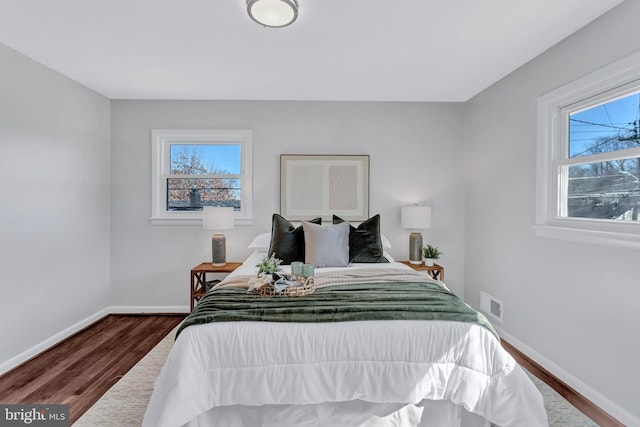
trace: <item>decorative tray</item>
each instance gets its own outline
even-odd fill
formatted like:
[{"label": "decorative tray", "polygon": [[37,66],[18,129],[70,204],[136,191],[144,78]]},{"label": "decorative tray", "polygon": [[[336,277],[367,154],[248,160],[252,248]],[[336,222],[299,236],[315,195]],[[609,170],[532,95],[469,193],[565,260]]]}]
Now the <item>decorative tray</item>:
[{"label": "decorative tray", "polygon": [[253,292],[261,295],[270,296],[286,296],[290,297],[307,295],[312,293],[316,290],[314,277],[310,277],[306,279],[301,279],[300,284],[296,286],[289,286],[281,290],[277,290],[273,283],[266,283],[258,287],[254,287]]}]

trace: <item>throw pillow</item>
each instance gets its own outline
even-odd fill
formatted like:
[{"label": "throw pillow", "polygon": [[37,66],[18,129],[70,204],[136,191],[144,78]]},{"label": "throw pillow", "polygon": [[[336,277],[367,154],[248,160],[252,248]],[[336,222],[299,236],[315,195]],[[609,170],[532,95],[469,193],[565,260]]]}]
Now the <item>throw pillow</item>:
[{"label": "throw pillow", "polygon": [[[349,241],[349,261],[355,263],[385,263],[389,261],[384,257],[384,253],[380,231],[380,215],[378,214],[361,223],[358,227],[350,226]],[[333,224],[344,223],[343,219],[333,214]]]},{"label": "throw pillow", "polygon": [[302,227],[303,225],[305,244],[305,263],[313,265],[317,267],[343,267],[349,265],[349,223],[344,223],[324,226],[311,223],[303,220]]},{"label": "throw pillow", "polygon": [[[275,257],[282,260],[282,265],[287,265],[294,261],[305,261],[305,255],[304,232],[302,226],[294,227],[293,224],[280,215],[273,213],[272,224],[271,240],[268,252],[269,255],[275,253]],[[321,218],[315,218],[308,222],[317,224],[321,224]]]}]

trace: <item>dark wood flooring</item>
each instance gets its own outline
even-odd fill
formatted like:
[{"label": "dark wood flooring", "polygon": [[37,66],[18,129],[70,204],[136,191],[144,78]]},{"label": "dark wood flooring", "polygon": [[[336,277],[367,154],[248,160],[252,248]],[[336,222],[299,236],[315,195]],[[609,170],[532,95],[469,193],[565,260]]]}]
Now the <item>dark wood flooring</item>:
[{"label": "dark wood flooring", "polygon": [[53,347],[16,368],[0,376],[0,403],[28,403],[69,404],[70,419],[71,425],[147,353],[178,324],[183,320],[184,315],[109,315],[82,330]]},{"label": "dark wood flooring", "polygon": [[544,382],[548,385],[575,407],[602,427],[625,427],[622,423],[594,404],[568,385],[553,375],[537,363],[506,341],[502,340],[501,342],[503,346],[521,366],[528,370],[532,374]]},{"label": "dark wood flooring", "polygon": [[[0,403],[65,403],[70,405],[70,422],[74,422],[183,319],[185,315],[109,315],[0,377]],[[573,405],[601,426],[619,427],[624,425],[595,405],[503,339],[503,347],[527,370],[546,383]]]}]

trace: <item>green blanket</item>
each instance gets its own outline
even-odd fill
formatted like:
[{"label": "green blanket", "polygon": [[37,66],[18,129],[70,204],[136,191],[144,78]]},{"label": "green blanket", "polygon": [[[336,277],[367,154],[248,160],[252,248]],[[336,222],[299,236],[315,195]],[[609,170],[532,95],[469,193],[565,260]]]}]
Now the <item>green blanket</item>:
[{"label": "green blanket", "polygon": [[241,288],[226,288],[214,289],[206,293],[180,327],[176,336],[185,328],[192,325],[214,322],[244,321],[299,322],[336,322],[366,320],[438,320],[468,322],[482,325],[498,337],[496,332],[485,317],[465,304],[454,294],[435,283],[423,282],[398,282],[394,283],[373,283],[326,286],[318,289],[312,294],[295,297],[265,296],[251,293]]}]

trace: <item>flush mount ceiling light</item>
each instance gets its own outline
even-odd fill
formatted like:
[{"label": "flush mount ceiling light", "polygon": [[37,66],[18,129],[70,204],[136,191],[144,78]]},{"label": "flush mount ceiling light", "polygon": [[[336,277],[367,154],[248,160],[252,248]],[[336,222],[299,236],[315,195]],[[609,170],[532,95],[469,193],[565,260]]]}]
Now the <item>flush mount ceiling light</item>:
[{"label": "flush mount ceiling light", "polygon": [[298,6],[296,0],[248,0],[247,5],[247,10],[250,17],[262,26],[275,28],[288,26],[296,20],[298,13]]}]

